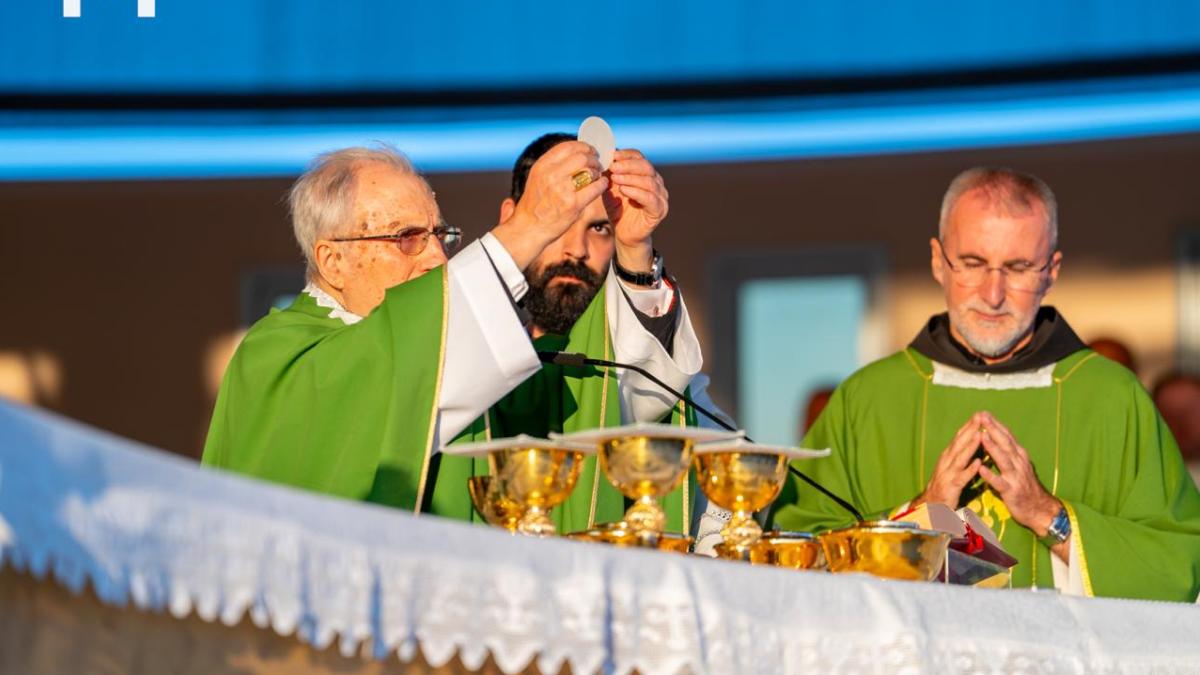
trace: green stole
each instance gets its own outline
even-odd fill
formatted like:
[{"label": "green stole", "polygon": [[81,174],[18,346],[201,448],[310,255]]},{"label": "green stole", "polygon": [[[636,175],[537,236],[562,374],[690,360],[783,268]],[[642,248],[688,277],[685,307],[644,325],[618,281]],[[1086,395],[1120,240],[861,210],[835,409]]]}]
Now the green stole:
[{"label": "green stole", "polygon": [[345,325],[306,293],[300,293],[288,309],[274,310],[250,329],[230,362],[219,393],[202,458],[202,464],[319,492],[412,510],[420,509],[455,518],[470,518],[472,508],[465,487],[466,474],[443,467],[435,484],[431,485],[434,427],[445,346],[447,272],[445,266],[388,290],[382,303],[356,325]]},{"label": "green stole", "polygon": [[[831,457],[797,464],[827,487],[856,505],[869,517],[884,516],[924,490],[939,457],[963,422],[978,410],[987,410],[1004,423],[1027,451],[1043,487],[1065,503],[1072,526],[1072,540],[1087,594],[1192,601],[1200,589],[1200,495],[1186,470],[1176,444],[1145,390],[1130,371],[1090,350],[1081,350],[1057,362],[1049,386],[1002,389],[979,389],[933,384],[933,363],[911,347],[859,370],[837,388],[828,406],[805,438],[805,447],[832,447]],[[998,535],[1004,547],[1019,560],[1011,578],[1013,587],[1054,586],[1050,552],[1028,529],[1015,522],[998,496],[988,489],[970,505]],[[825,497],[792,479],[777,502],[775,522],[788,529],[815,531],[846,524],[852,518]]]},{"label": "green stole", "polygon": [[[540,370],[507,395],[459,436],[456,442],[480,441],[524,434],[544,438],[552,432],[568,433],[597,428],[610,428],[622,425],[616,369],[607,368],[574,368],[545,363]],[[561,534],[584,530],[599,524],[622,520],[626,500],[598,470],[598,459],[593,455],[586,458],[575,489],[565,503],[553,510],[551,516]],[[545,335],[533,341],[538,351],[562,351],[586,354],[594,358],[613,360],[611,337],[607,322],[606,288],[602,287],[567,336]],[[667,531],[686,532],[696,488],[694,476],[690,471],[688,481],[660,500],[667,514]],[[663,421],[695,426],[694,412],[680,402]],[[487,460],[475,460],[473,466],[476,475],[487,475]],[[441,466],[443,470],[452,459],[456,465],[466,463],[460,458],[443,457]],[[465,492],[465,475],[461,480]]]}]

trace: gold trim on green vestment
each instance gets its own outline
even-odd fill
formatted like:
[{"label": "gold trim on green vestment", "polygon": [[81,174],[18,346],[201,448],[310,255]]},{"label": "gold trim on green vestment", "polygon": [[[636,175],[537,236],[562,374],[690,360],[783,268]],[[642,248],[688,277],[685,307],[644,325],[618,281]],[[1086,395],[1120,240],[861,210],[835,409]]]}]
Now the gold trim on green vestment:
[{"label": "gold trim on green vestment", "polygon": [[435,381],[432,405],[422,468],[418,486],[417,497],[414,507],[414,514],[420,515],[423,503],[436,433],[439,405],[447,337],[448,311],[448,280],[447,265],[442,265],[439,270],[442,277],[442,306],[441,337],[439,350],[437,375]]},{"label": "gold trim on green vestment", "polygon": [[909,348],[902,351],[910,363],[922,379],[922,395],[920,432],[919,475],[923,483],[927,480],[925,475],[926,435],[929,385],[933,377],[932,373],[926,373],[922,370],[909,352]]},{"label": "gold trim on green vestment", "polygon": [[[601,473],[598,456],[593,473],[593,484],[587,526],[589,530],[595,527],[595,517]],[[603,372],[603,378],[599,416],[598,428],[605,428],[610,367],[605,365]],[[603,356],[604,360],[611,360],[610,353],[610,338],[607,323],[607,314],[606,312],[605,321]]]},{"label": "gold trim on green vestment", "polygon": [[[1060,469],[1062,413],[1063,384],[1085,363],[1098,355],[1097,351],[1093,352],[1072,366],[1063,376],[1054,378],[1057,390],[1057,398],[1055,420],[1055,460],[1051,494],[1057,497]],[[1081,566],[1081,577],[1088,597],[1094,597],[1077,518],[1073,509],[1067,502],[1060,500],[1066,508],[1071,525],[1072,539],[1071,546],[1076,549],[1078,559]],[[1035,537],[1034,548],[1035,554],[1033,570],[1036,572],[1036,554],[1038,542]],[[1036,586],[1036,574],[1032,578]]]},{"label": "gold trim on green vestment", "polygon": [[[685,475],[682,486],[681,531],[685,536],[689,534],[690,524],[689,479],[687,475]],[[681,428],[686,428],[687,425],[686,404],[681,398],[677,403],[679,411],[679,424]]]},{"label": "gold trim on green vestment", "polygon": [[1084,589],[1088,597],[1095,597],[1095,595],[1090,577],[1090,573],[1087,562],[1080,529],[1079,521],[1073,508],[1070,503],[1063,501],[1063,505],[1067,511],[1069,520],[1071,524],[1071,535],[1072,541],[1071,545],[1075,550],[1081,567],[1080,574],[1083,583]]}]

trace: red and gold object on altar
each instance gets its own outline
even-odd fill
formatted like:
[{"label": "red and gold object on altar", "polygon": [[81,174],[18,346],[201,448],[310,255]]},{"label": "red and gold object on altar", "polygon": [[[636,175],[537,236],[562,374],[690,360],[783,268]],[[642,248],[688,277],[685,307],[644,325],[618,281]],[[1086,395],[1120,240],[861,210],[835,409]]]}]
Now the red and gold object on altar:
[{"label": "red and gold object on altar", "polygon": [[985,587],[1004,587],[1009,585],[1012,567],[1017,563],[1016,559],[1004,550],[996,536],[974,511],[965,507],[956,511],[942,504],[923,504],[899,516],[897,520],[916,524],[922,528],[944,532],[951,535],[945,563],[936,579],[947,583]]}]

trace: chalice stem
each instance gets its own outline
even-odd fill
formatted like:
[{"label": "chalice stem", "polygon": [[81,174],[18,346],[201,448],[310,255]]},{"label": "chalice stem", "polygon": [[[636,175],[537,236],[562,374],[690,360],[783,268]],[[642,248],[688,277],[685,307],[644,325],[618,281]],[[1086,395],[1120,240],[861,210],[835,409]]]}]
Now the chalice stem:
[{"label": "chalice stem", "polygon": [[544,509],[539,506],[531,506],[522,517],[517,526],[517,532],[523,535],[541,537],[551,537],[556,535],[556,527]]},{"label": "chalice stem", "polygon": [[625,520],[631,530],[637,532],[642,531],[660,533],[664,531],[666,523],[666,516],[658,502],[652,496],[643,495],[628,509],[625,515]]}]

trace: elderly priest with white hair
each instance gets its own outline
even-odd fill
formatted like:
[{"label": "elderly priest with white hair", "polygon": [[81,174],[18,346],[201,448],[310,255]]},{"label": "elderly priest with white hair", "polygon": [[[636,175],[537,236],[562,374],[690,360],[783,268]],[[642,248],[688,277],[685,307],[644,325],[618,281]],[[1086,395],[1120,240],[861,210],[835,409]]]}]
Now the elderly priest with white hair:
[{"label": "elderly priest with white hair", "polygon": [[461,239],[460,231],[444,224],[430,187],[403,156],[391,149],[346,149],[324,155],[295,183],[289,198],[295,234],[307,262],[308,285],[288,309],[273,312],[252,326],[231,362],[218,396],[202,463],[321,492],[464,519],[472,517],[465,481],[476,469],[471,459],[438,456],[434,449],[451,440],[503,396],[539,369],[540,363],[515,305],[529,287],[523,271],[610,187],[592,146],[572,141],[557,146],[532,167],[525,197],[510,216],[447,262],[447,255]]}]

